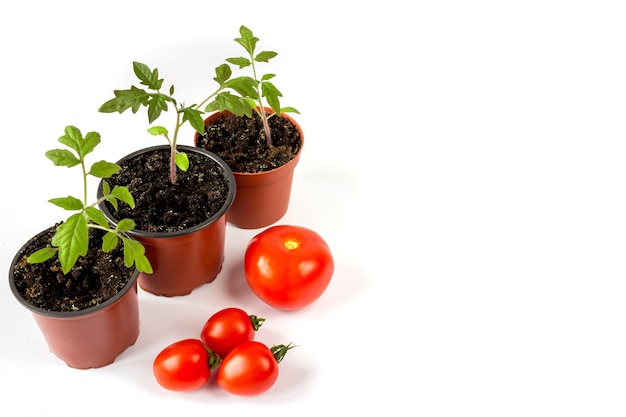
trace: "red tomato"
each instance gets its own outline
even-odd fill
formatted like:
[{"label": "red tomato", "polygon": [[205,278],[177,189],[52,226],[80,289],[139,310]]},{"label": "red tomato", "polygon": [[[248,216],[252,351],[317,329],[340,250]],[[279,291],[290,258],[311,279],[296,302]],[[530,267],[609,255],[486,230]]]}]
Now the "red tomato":
[{"label": "red tomato", "polygon": [[171,344],[165,348],[158,354],[153,363],[153,373],[158,383],[164,388],[174,391],[190,391],[198,389],[205,385],[209,379],[211,369],[215,368],[219,362],[219,357],[208,350],[201,340],[195,339],[184,339]]},{"label": "red tomato", "polygon": [[276,381],[279,373],[278,364],[292,345],[280,345],[269,348],[265,345],[256,341],[247,341],[234,348],[223,360],[217,374],[216,381],[221,388],[232,394],[244,396],[251,396],[260,394],[270,389]]},{"label": "red tomato", "polygon": [[329,284],[334,270],[334,261],[329,247],[319,234],[309,229],[303,227],[287,225],[280,225],[271,227],[257,234],[249,243],[245,253],[244,268],[247,282],[252,291],[261,299],[268,304],[276,308],[286,310],[295,310],[307,306],[320,297]]},{"label": "red tomato", "polygon": [[205,324],[201,332],[201,338],[208,348],[223,358],[235,347],[244,342],[253,340],[256,332],[263,323],[265,319],[250,315],[241,309],[232,307],[221,310],[212,315]]}]

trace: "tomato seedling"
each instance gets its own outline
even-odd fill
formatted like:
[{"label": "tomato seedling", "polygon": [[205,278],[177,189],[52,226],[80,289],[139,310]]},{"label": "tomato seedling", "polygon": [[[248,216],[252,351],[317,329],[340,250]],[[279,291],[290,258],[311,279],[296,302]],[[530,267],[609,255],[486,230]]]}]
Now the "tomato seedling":
[{"label": "tomato seedling", "polygon": [[184,339],[173,343],[165,348],[158,354],[153,363],[153,373],[158,383],[164,388],[173,391],[191,391],[199,389],[207,383],[210,376],[211,370],[218,366],[221,361],[220,357],[205,346],[201,340],[195,339]]},{"label": "tomato seedling", "polygon": [[[228,90],[216,94],[214,100],[208,104],[204,111],[209,112],[227,110],[236,115],[251,117],[254,111],[258,114],[263,124],[263,133],[265,137],[266,146],[271,148],[272,144],[270,127],[268,121],[270,117],[280,116],[281,114],[290,112],[299,114],[298,110],[292,107],[281,107],[280,98],[282,94],[273,83],[274,74],[259,75],[255,63],[266,63],[278,54],[273,51],[265,51],[257,52],[256,47],[259,40],[250,29],[242,25],[239,30],[241,37],[233,39],[246,50],[247,57],[241,56],[225,59],[229,64],[236,65],[240,69],[249,67],[252,76],[241,76],[229,79],[231,75],[230,67],[226,64],[226,68],[218,67],[215,72],[223,79],[214,78]],[[265,109],[264,97],[274,113],[268,113]]]},{"label": "tomato seedling", "polygon": [[279,373],[279,363],[284,357],[287,351],[296,346],[290,345],[275,345],[270,349],[265,344],[255,341],[248,341],[237,346],[224,358],[217,373],[216,382],[224,390],[232,394],[243,396],[251,396],[258,395],[267,391],[275,384]]},{"label": "tomato seedling", "polygon": [[101,135],[96,132],[88,132],[84,137],[77,127],[69,125],[65,127],[64,134],[57,140],[70,149],[54,149],[47,151],[45,155],[57,166],[73,167],[78,166],[82,167],[83,199],[71,196],[50,199],[49,202],[66,210],[75,212],[59,225],[49,245],[32,253],[26,260],[30,263],[42,263],[57,255],[64,275],[69,273],[76,264],[79,258],[86,256],[89,248],[89,228],[97,228],[106,232],[102,240],[102,250],[108,253],[118,246],[119,241],[123,243],[124,263],[128,268],[133,267],[145,273],[152,273],[152,267],[145,253],[145,249],[141,243],[127,236],[127,232],[135,227],[135,222],[131,219],[122,219],[113,230],[103,212],[96,207],[99,201],[88,204],[87,197],[88,175],[102,179],[104,194],[102,198],[107,200],[117,209],[119,200],[134,208],[134,200],[127,187],[115,186],[112,190],[106,180],[122,169],[118,164],[109,162],[103,160],[93,163],[89,169],[86,164],[86,156],[92,152],[101,141]]},{"label": "tomato seedling", "polygon": [[295,310],[307,306],[320,297],[328,286],[334,271],[334,261],[329,247],[322,237],[314,231],[300,226],[284,225],[271,227],[257,234],[249,243],[245,253],[244,268],[247,282],[252,291],[262,300],[273,307],[285,310]]},{"label": "tomato seedling", "polygon": [[233,307],[223,309],[217,312],[210,317],[205,324],[201,332],[201,338],[207,347],[223,358],[233,349],[241,343],[254,340],[255,334],[265,320],[254,315],[249,315],[242,309]]}]

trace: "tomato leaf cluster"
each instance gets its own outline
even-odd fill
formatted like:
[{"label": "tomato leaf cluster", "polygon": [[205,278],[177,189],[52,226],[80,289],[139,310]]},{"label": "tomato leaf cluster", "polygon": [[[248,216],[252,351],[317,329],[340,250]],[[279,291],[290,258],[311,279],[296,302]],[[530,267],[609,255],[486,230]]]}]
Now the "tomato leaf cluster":
[{"label": "tomato leaf cluster", "polygon": [[202,132],[204,127],[202,113],[195,104],[189,106],[179,105],[174,95],[175,89],[173,83],[166,92],[162,91],[164,79],[160,78],[158,68],[152,69],[144,63],[133,61],[133,71],[142,86],[146,87],[146,89],[133,85],[128,89],[114,90],[114,96],[99,107],[99,112],[106,113],[122,113],[129,109],[134,113],[144,106],[147,110],[148,121],[150,125],[157,120],[163,112],[167,112],[170,104],[176,109],[176,121],[171,135],[167,128],[160,126],[151,126],[147,131],[152,135],[165,137],[170,146],[170,180],[173,185],[177,180],[176,167],[185,172],[189,166],[189,160],[186,154],[177,150],[178,131],[185,122],[189,122],[197,131]]},{"label": "tomato leaf cluster", "polygon": [[[282,94],[271,80],[276,74],[257,75],[256,63],[266,63],[278,54],[273,51],[262,51],[256,54],[256,46],[259,38],[255,37],[250,29],[243,25],[239,29],[240,37],[233,40],[243,47],[247,53],[247,57],[236,57],[226,58],[227,62],[236,66],[240,69],[250,67],[252,76],[241,76],[230,79],[230,67],[222,68],[222,77],[217,81],[228,90],[216,94],[215,99],[206,106],[205,111],[222,111],[227,110],[236,115],[251,117],[253,110],[259,115],[262,121],[267,146],[272,147],[271,133],[268,120],[272,116],[290,112],[299,114],[298,110],[292,107],[281,107],[280,100]],[[265,112],[264,98],[274,113]],[[232,94],[232,90],[237,94]]]},{"label": "tomato leaf cluster", "polygon": [[42,263],[57,255],[64,275],[68,273],[75,265],[79,257],[87,255],[89,240],[89,228],[96,228],[107,231],[102,240],[102,248],[104,252],[109,252],[116,248],[120,240],[123,245],[124,261],[127,268],[134,266],[142,272],[151,273],[152,269],[142,244],[125,234],[136,226],[131,219],[123,219],[112,229],[104,214],[97,206],[100,200],[88,205],[87,182],[89,175],[103,180],[104,200],[108,200],[116,209],[118,201],[123,201],[133,208],[134,200],[127,187],[116,186],[112,189],[104,179],[109,178],[121,169],[119,165],[102,160],[94,163],[87,169],[86,156],[92,152],[101,141],[100,133],[88,132],[84,137],[79,129],[72,125],[65,127],[64,134],[57,140],[70,149],[54,149],[46,152],[46,157],[57,166],[71,167],[78,166],[82,167],[83,191],[83,199],[71,196],[50,199],[49,202],[65,210],[77,212],[72,214],[58,226],[49,246],[36,251],[27,258],[29,263]]}]

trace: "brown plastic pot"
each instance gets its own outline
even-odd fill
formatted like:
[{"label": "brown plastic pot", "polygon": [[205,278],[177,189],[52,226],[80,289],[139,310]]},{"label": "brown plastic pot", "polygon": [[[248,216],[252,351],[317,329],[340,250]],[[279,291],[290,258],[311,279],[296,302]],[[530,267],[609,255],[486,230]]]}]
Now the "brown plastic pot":
[{"label": "brown plastic pot", "polygon": [[[280,220],[287,212],[289,205],[295,167],[298,164],[304,142],[304,135],[300,126],[295,120],[286,114],[280,116],[289,120],[299,131],[302,142],[299,150],[295,157],[283,166],[268,171],[255,173],[239,172],[233,171],[237,189],[235,199],[227,214],[227,221],[237,227],[244,229],[255,229],[268,226]],[[205,125],[211,125],[231,114],[227,111],[214,113],[205,119]],[[199,135],[196,131],[193,143],[197,145]],[[272,112],[271,108],[266,108],[267,112]]]},{"label": "brown plastic pot", "polygon": [[20,258],[24,255],[26,243],[14,257],[9,270],[9,280],[11,289],[16,299],[26,308],[30,310],[52,353],[62,360],[70,367],[80,369],[97,368],[112,364],[118,356],[137,341],[139,333],[139,315],[137,283],[139,272],[135,271],[126,286],[113,297],[98,305],[87,309],[69,312],[48,311],[34,306],[22,297],[15,284],[14,267]]},{"label": "brown plastic pot", "polygon": [[[172,296],[180,296],[188,294],[201,285],[214,281],[221,269],[224,260],[226,213],[234,200],[236,189],[233,173],[224,161],[211,152],[195,147],[179,145],[177,149],[189,153],[198,153],[217,162],[223,169],[225,176],[231,185],[225,204],[218,212],[198,225],[176,232],[150,232],[134,229],[127,233],[145,246],[145,254],[150,261],[153,269],[153,274],[139,273],[138,285],[144,290],[155,295]],[[118,164],[131,159],[139,154],[160,149],[169,149],[168,145],[145,148],[130,154],[120,160]],[[104,203],[100,203],[100,208],[111,223],[115,225],[119,222]],[[101,181],[98,191],[98,198],[103,195]]]}]

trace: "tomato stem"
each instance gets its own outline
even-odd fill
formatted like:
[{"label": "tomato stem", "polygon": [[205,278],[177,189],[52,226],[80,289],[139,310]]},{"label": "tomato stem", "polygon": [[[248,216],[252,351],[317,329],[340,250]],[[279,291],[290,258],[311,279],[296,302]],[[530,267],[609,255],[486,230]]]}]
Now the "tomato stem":
[{"label": "tomato stem", "polygon": [[279,363],[280,363],[288,351],[293,348],[297,346],[292,344],[294,343],[290,343],[287,345],[276,345],[271,348],[271,352],[272,352],[278,364]]},{"label": "tomato stem", "polygon": [[265,318],[260,318],[254,315],[249,315],[250,320],[254,330],[257,331],[265,321]]},{"label": "tomato stem", "polygon": [[208,363],[209,369],[213,370],[214,369],[222,362],[222,358],[205,344],[203,343],[204,348],[207,350],[208,354]]},{"label": "tomato stem", "polygon": [[294,250],[298,248],[299,247],[299,243],[297,241],[293,240],[289,240],[284,242],[284,247],[289,250]]}]

